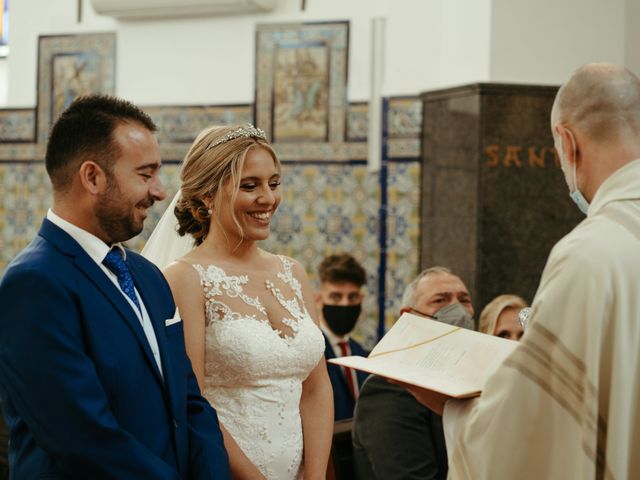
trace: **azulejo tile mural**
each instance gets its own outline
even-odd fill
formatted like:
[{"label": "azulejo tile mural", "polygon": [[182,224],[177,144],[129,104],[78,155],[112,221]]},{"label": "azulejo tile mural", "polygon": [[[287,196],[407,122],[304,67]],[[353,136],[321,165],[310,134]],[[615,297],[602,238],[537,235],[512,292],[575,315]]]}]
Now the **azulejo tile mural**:
[{"label": "azulejo tile mural", "polygon": [[352,142],[366,142],[368,131],[368,103],[351,103],[347,111],[347,141]]},{"label": "azulejo tile mural", "polygon": [[43,159],[45,154],[45,146],[43,145],[31,143],[0,143],[0,162],[20,162],[24,161],[31,162],[31,161]]},{"label": "azulejo tile mural", "polygon": [[273,143],[308,142],[343,143],[345,133],[346,91],[348,55],[349,22],[330,22],[279,24],[258,24],[256,31],[256,123],[262,128]]},{"label": "azulejo tile mural", "polygon": [[253,114],[251,105],[232,105],[222,106],[142,107],[150,115],[158,127],[157,136],[159,143],[191,143],[200,131],[207,127],[214,125],[227,125],[244,124],[253,121]]},{"label": "azulejo tile mural", "polygon": [[115,48],[116,42],[115,33],[98,33],[94,34],[39,36],[38,59],[37,142],[45,144],[49,128],[61,112],[77,97],[84,94],[96,93],[113,94],[115,90]]},{"label": "azulejo tile mural", "polygon": [[49,180],[43,163],[26,162],[18,163],[0,163],[0,268],[3,270],[19,251],[23,249],[36,235],[42,220],[51,204],[51,192]]},{"label": "azulejo tile mural", "polygon": [[421,134],[422,122],[422,102],[417,97],[397,97],[389,99],[389,107],[387,113],[388,134],[390,138],[419,138]]},{"label": "azulejo tile mural", "polygon": [[416,160],[405,162],[388,162],[387,192],[387,208],[386,265],[384,316],[386,330],[392,325],[398,317],[405,286],[417,275],[419,266],[420,204],[420,185],[421,177],[420,162]]},{"label": "azulejo tile mural", "polygon": [[0,109],[0,143],[19,142],[34,142],[35,138],[35,110],[30,108],[28,109]]}]

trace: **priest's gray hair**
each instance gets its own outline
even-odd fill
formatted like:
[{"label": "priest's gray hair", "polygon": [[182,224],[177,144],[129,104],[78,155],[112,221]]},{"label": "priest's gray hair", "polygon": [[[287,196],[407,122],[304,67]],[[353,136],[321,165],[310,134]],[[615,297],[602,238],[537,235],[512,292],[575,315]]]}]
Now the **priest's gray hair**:
[{"label": "priest's gray hair", "polygon": [[559,123],[579,130],[592,140],[602,143],[614,142],[627,138],[637,137],[640,133],[640,79],[625,67],[606,63],[587,64],[578,69],[572,76],[559,90],[553,105],[551,116],[552,128]]}]

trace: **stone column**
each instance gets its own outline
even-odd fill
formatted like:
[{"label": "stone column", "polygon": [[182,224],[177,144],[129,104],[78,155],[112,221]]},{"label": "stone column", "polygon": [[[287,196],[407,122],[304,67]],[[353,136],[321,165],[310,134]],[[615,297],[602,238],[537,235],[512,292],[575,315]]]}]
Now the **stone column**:
[{"label": "stone column", "polygon": [[528,301],[532,300],[551,247],[583,218],[569,197],[567,188],[553,144],[549,118],[557,87],[483,83],[423,93],[423,125],[421,231],[421,268],[438,265],[448,266],[461,276],[472,294],[477,317],[483,307],[497,295],[505,293],[519,294]]}]

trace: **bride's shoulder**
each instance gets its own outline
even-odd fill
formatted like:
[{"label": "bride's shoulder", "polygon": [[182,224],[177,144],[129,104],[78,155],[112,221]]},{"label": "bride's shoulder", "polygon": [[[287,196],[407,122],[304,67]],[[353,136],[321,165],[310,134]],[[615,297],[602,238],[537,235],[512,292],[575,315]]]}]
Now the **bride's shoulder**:
[{"label": "bride's shoulder", "polygon": [[200,283],[199,274],[191,264],[182,259],[174,261],[163,268],[162,272],[173,290],[180,288],[189,288]]},{"label": "bride's shoulder", "polygon": [[260,250],[260,254],[263,260],[268,264],[270,268],[279,269],[284,265],[287,268],[292,268],[295,270],[304,269],[300,263],[296,260],[292,258],[285,255],[276,254],[262,250]]},{"label": "bride's shoulder", "polygon": [[166,266],[162,270],[163,274],[168,277],[172,277],[176,276],[183,277],[190,277],[197,273],[191,263],[183,259],[179,259],[172,262]]}]

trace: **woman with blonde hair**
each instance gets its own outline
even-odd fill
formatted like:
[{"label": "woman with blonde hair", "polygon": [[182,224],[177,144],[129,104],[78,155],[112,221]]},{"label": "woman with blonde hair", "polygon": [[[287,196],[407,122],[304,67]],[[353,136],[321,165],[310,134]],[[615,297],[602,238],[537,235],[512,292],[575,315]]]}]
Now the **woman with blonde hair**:
[{"label": "woman with blonde hair", "polygon": [[518,320],[518,315],[520,310],[528,306],[524,299],[516,295],[510,294],[504,294],[495,298],[488,304],[484,308],[479,318],[479,330],[484,333],[513,340],[520,340],[523,334],[523,329]]},{"label": "woman with blonde hair", "polygon": [[165,214],[143,253],[162,267],[170,285],[183,322],[186,348],[203,394],[217,410],[235,478],[318,479],[325,477],[333,428],[332,393],[323,358],[324,340],[318,327],[313,293],[304,268],[295,260],[267,252],[258,247],[258,241],[268,238],[272,218],[280,202],[281,166],[263,131],[249,125],[233,127],[211,127],[197,137],[185,158],[181,172],[181,186],[172,206],[175,216]]}]

